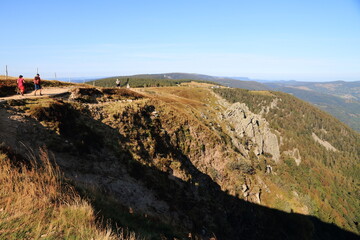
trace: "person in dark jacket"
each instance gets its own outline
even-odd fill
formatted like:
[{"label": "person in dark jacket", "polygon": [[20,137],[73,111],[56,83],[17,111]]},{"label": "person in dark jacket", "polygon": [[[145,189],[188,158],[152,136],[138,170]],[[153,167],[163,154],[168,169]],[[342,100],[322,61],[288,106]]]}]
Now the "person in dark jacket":
[{"label": "person in dark jacket", "polygon": [[42,95],[41,88],[42,90],[41,83],[41,79],[39,74],[37,74],[34,78],[35,94],[34,92],[35,97],[38,89],[40,93],[40,97]]}]

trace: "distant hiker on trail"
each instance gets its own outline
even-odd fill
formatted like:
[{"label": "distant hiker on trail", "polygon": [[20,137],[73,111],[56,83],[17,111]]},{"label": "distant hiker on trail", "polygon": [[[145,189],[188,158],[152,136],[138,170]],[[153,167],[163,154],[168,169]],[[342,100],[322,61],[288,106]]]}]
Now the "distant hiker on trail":
[{"label": "distant hiker on trail", "polygon": [[42,89],[41,85],[41,81],[40,76],[38,73],[34,78],[35,93],[34,94],[36,97],[36,93],[38,89],[40,92],[40,96],[42,96],[41,89]]},{"label": "distant hiker on trail", "polygon": [[19,75],[19,79],[17,81],[17,85],[20,92],[23,97],[25,90],[25,82],[22,75]]},{"label": "distant hiker on trail", "polygon": [[116,87],[120,88],[121,86],[121,84],[119,83],[121,83],[119,79],[117,79],[116,82]]}]

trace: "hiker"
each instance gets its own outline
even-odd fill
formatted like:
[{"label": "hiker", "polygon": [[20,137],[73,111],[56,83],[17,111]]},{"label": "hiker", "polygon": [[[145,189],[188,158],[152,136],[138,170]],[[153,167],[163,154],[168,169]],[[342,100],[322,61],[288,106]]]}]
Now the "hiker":
[{"label": "hiker", "polygon": [[23,96],[25,91],[25,82],[22,75],[19,75],[19,79],[17,81],[17,85],[21,95]]},{"label": "hiker", "polygon": [[35,93],[34,94],[36,97],[36,93],[38,89],[40,92],[40,96],[42,96],[41,89],[42,89],[41,85],[41,81],[40,76],[38,73],[34,78]]},{"label": "hiker", "polygon": [[121,83],[119,79],[117,79],[116,82],[116,87],[120,88],[120,83]]}]

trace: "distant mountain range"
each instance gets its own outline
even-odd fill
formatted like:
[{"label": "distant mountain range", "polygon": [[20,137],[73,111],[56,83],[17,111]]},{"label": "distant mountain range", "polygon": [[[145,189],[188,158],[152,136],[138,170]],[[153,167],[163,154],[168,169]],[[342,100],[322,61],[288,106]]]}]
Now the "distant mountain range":
[{"label": "distant mountain range", "polygon": [[327,82],[309,82],[287,81],[279,81],[275,82],[264,82],[265,85],[272,89],[284,92],[289,93],[301,99],[311,103],[323,110],[331,114],[354,129],[360,132],[360,81],[350,82],[341,81]]},{"label": "distant mountain range", "polygon": [[287,87],[298,89],[311,91],[315,91],[320,93],[334,95],[346,100],[353,100],[360,101],[360,81],[348,82],[343,81],[321,82],[315,82],[281,81],[275,82],[268,82],[264,84],[272,88]]},{"label": "distant mountain range", "polygon": [[241,88],[251,90],[269,90],[271,89],[267,86],[261,83],[254,81],[249,80],[248,78],[243,78],[248,80],[245,81],[231,78],[214,76],[205,75],[201,74],[187,73],[164,73],[160,74],[143,74],[128,76],[124,77],[139,78],[164,79],[175,80],[186,79],[206,81],[209,81],[218,83],[222,85],[237,88]]}]

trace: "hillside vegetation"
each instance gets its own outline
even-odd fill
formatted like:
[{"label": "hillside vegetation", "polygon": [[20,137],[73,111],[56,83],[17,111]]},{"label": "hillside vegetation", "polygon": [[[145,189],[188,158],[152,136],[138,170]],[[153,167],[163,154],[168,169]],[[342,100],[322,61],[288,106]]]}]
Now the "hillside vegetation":
[{"label": "hillside vegetation", "polygon": [[[360,156],[360,141],[359,134],[353,131],[343,124],[315,107],[291,96],[280,92],[271,92],[264,94],[238,89],[215,89],[215,91],[230,102],[245,102],[253,112],[261,113],[269,122],[272,128],[282,139],[281,152],[297,149],[301,156],[302,162],[298,167],[290,155],[283,154],[281,160],[285,163],[277,166],[281,169],[278,173],[282,176],[273,176],[272,180],[279,183],[288,192],[295,191],[309,202],[309,213],[327,221],[341,224],[348,223],[347,228],[356,227],[356,223],[360,213],[359,196]],[[338,151],[330,151],[320,144],[314,144],[313,133],[331,144]],[[276,98],[277,106],[264,112],[264,106],[270,105]]]},{"label": "hillside vegetation", "polygon": [[263,91],[250,91],[238,89],[211,89],[209,84],[190,82],[185,86],[151,87],[135,89],[94,88],[90,87],[72,89],[69,93],[53,98],[12,100],[4,103],[0,109],[0,141],[15,150],[19,156],[26,156],[27,152],[23,145],[35,150],[44,145],[48,148],[64,177],[74,185],[79,195],[87,200],[96,213],[105,220],[110,219],[114,230],[118,227],[127,229],[146,239],[327,239],[357,239],[359,232],[360,194],[359,187],[360,138],[358,134],[327,114],[300,100],[284,93]]},{"label": "hillside vegetation", "polygon": [[0,239],[101,239],[105,240],[118,239],[130,240],[135,238],[133,234],[127,237],[121,233],[116,234],[110,229],[105,229],[99,222],[97,223],[94,210],[89,203],[80,197],[69,183],[64,182],[61,171],[51,164],[48,154],[45,150],[40,150],[40,155],[38,159],[29,152],[31,159],[23,159],[15,154],[11,149],[7,148],[2,145],[0,148],[0,181],[1,186],[0,193]]}]

